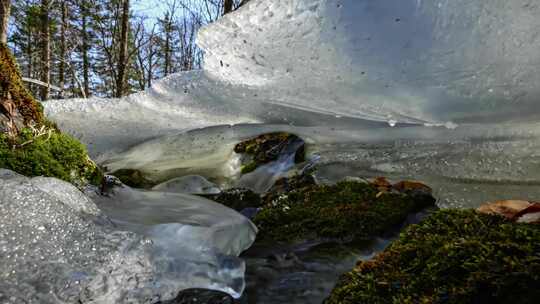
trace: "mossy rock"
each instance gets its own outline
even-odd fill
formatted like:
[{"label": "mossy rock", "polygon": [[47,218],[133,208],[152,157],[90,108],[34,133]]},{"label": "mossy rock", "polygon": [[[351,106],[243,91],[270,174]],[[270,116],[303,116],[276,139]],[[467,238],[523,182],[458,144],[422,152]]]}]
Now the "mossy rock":
[{"label": "mossy rock", "polygon": [[223,190],[220,194],[210,195],[200,195],[202,196],[224,205],[234,210],[241,211],[247,208],[256,208],[261,206],[262,202],[260,195],[248,189],[238,188],[232,188],[234,189]]},{"label": "mossy rock", "polygon": [[234,148],[234,152],[250,156],[251,160],[241,167],[241,173],[246,174],[255,170],[260,166],[279,159],[283,154],[294,154],[294,158],[295,163],[301,163],[305,161],[305,144],[303,140],[297,136],[286,132],[275,132],[261,135],[244,141],[238,144]]},{"label": "mossy rock", "polygon": [[272,200],[257,215],[254,220],[260,231],[258,236],[259,240],[270,240],[282,242],[295,242],[322,239],[336,239],[346,241],[359,241],[368,240],[385,233],[403,222],[409,214],[434,205],[435,200],[431,195],[416,196],[400,193],[380,193],[374,185],[353,181],[344,181],[332,186],[326,185],[314,185],[291,191]]},{"label": "mossy rock", "polygon": [[288,177],[284,177],[277,180],[274,184],[263,197],[263,201],[264,201],[266,205],[270,205],[272,201],[276,200],[280,196],[286,193],[294,191],[302,191],[302,189],[306,189],[317,185],[315,178],[309,172],[305,172]]},{"label": "mossy rock", "polygon": [[83,185],[87,183],[98,185],[102,182],[103,175],[100,169],[89,159],[85,147],[75,139],[56,130],[50,129],[44,134],[37,136],[31,129],[23,129],[17,138],[10,138],[5,134],[0,134],[0,168],[9,169],[26,176],[38,176],[55,177],[72,183],[76,185]]},{"label": "mossy rock", "polygon": [[373,260],[359,263],[355,269],[342,277],[325,304],[384,303],[538,303],[540,296],[540,225],[513,223],[499,216],[479,214],[473,210],[443,210],[435,213],[417,225],[409,226],[395,242]]},{"label": "mossy rock", "polygon": [[120,180],[124,184],[130,187],[137,188],[145,189],[149,189],[156,185],[156,183],[148,179],[144,175],[144,173],[139,170],[133,169],[120,169],[110,174]]}]

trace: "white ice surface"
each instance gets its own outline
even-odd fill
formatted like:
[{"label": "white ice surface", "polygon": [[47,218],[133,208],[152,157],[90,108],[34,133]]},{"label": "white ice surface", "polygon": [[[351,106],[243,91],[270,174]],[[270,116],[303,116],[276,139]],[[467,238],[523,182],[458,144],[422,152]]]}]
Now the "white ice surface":
[{"label": "white ice surface", "polygon": [[0,303],[150,303],[174,297],[178,291],[188,288],[208,288],[224,291],[238,298],[244,287],[244,263],[236,257],[252,244],[257,229],[245,217],[221,205],[195,197],[154,192],[147,193],[125,188],[118,189],[115,195],[97,201],[108,206],[100,206],[109,217],[105,217],[94,202],[70,184],[51,178],[38,178],[30,179],[1,169],[0,174]]},{"label": "white ice surface", "polygon": [[[238,11],[203,29],[199,35],[198,43],[206,52],[204,70],[173,75],[156,83],[150,90],[121,99],[102,99],[54,101],[46,103],[46,112],[54,120],[88,144],[92,155],[96,156],[112,150],[118,151],[153,137],[196,128],[222,124],[258,122],[284,122],[302,125],[341,124],[350,117],[387,122],[393,124],[403,122],[451,126],[464,123],[523,121],[537,119],[539,113],[540,75],[537,71],[540,64],[540,7],[535,0],[433,0],[375,0],[278,0],[268,1],[254,0]],[[313,113],[328,114],[324,119]]]}]

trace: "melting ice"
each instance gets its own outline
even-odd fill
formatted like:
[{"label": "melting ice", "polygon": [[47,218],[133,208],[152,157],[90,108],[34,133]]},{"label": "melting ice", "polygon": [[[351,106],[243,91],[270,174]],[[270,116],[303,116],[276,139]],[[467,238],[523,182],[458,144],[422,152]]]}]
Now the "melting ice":
[{"label": "melting ice", "polygon": [[127,188],[117,188],[110,197],[95,196],[100,208],[87,196],[70,184],[51,178],[26,178],[5,170],[0,170],[0,255],[2,262],[0,266],[0,303],[138,303],[153,303],[159,300],[173,298],[179,290],[190,288],[208,288],[223,291],[237,297],[243,292],[245,264],[237,256],[251,245],[255,238],[256,230],[252,223],[243,216],[219,204],[196,197],[186,195],[155,192],[144,192]]},{"label": "melting ice", "polygon": [[[377,176],[423,179],[436,190],[442,206],[474,206],[485,200],[517,197],[525,199],[539,196],[539,114],[540,7],[532,0],[443,0],[431,1],[409,0],[337,0],[254,0],[238,11],[203,29],[199,36],[199,44],[206,52],[204,70],[173,75],[158,82],[150,90],[120,99],[103,99],[51,101],[45,105],[47,114],[63,128],[78,137],[89,146],[91,154],[111,171],[122,168],[139,169],[156,181],[189,175],[199,175],[219,181],[235,178],[239,170],[231,149],[238,140],[269,131],[289,131],[299,134],[308,144],[308,150],[320,162],[319,179],[331,182],[348,175]],[[172,206],[169,200],[190,202],[192,198],[126,190],[117,194],[121,201],[135,200],[134,210],[126,210],[124,203],[99,204],[120,226],[151,238],[157,235],[185,235],[177,224],[184,213],[197,220],[199,210],[188,211],[186,205]],[[179,210],[174,219],[161,214],[143,218],[151,200],[157,202],[159,211]],[[179,250],[164,243],[154,242],[164,252]],[[239,290],[236,280],[222,289]],[[210,261],[220,264],[219,256],[210,254]],[[217,241],[211,237],[202,237],[207,245]],[[253,228],[245,223],[246,234]],[[234,243],[240,248],[249,243]],[[214,246],[223,251],[222,243]]]}]

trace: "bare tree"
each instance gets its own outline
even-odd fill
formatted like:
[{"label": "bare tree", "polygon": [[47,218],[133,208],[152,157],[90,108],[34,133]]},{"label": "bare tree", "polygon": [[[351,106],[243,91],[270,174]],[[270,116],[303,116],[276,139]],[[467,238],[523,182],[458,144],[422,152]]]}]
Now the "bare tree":
[{"label": "bare tree", "polygon": [[50,30],[49,7],[49,0],[41,0],[41,16],[40,14],[41,36],[41,81],[47,85],[42,86],[40,92],[40,96],[41,100],[45,100],[49,98],[50,90],[49,83],[50,85],[50,69],[51,63],[50,40]]},{"label": "bare tree", "polygon": [[68,25],[68,7],[66,1],[62,1],[61,6],[61,21],[60,40],[59,69],[58,73],[59,81],[59,86],[62,90],[60,93],[60,97],[64,98],[65,82],[65,77],[66,55],[66,33]]},{"label": "bare tree", "polygon": [[224,0],[223,9],[223,13],[224,15],[229,13],[232,12],[233,8],[234,2],[233,0]]},{"label": "bare tree", "polygon": [[128,42],[130,23],[129,25],[130,13],[130,4],[129,0],[124,0],[123,4],[121,22],[121,33],[119,50],[118,63],[117,68],[118,72],[116,80],[116,92],[115,97],[122,97],[125,93],[126,72],[128,63],[128,46],[129,40]]},{"label": "bare tree", "polygon": [[0,43],[7,43],[7,38],[9,19],[11,11],[11,0],[0,0],[0,19],[1,17],[0,24]]}]

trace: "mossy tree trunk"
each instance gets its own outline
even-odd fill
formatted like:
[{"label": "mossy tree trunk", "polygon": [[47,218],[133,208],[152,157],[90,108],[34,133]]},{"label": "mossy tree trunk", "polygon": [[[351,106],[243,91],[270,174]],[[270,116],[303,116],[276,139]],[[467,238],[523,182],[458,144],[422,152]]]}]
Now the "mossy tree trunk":
[{"label": "mossy tree trunk", "polygon": [[11,137],[15,137],[24,126],[38,126],[42,125],[44,121],[41,107],[27,91],[22,81],[18,67],[13,57],[6,44],[0,43],[0,134],[7,134]]}]

